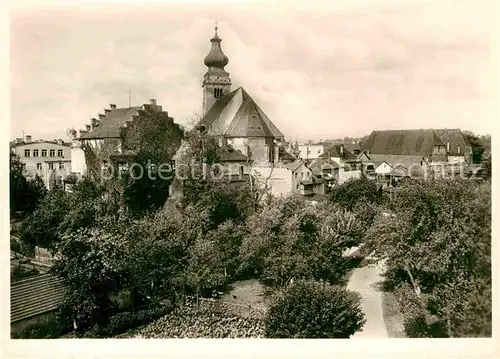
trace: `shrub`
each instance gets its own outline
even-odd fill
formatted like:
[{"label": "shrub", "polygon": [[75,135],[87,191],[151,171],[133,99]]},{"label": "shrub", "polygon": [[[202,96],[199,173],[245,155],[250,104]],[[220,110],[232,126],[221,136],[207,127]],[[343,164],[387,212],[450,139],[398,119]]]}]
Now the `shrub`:
[{"label": "shrub", "polygon": [[298,281],[284,290],[283,294],[276,299],[269,309],[266,319],[266,337],[275,338],[348,338],[357,331],[361,329],[365,321],[364,316],[359,306],[359,299],[352,293],[340,288],[311,281]]},{"label": "shrub", "polygon": [[332,189],[331,200],[336,203],[349,210],[351,210],[359,203],[367,202],[370,203],[381,203],[381,196],[374,182],[364,178],[360,179],[352,179],[341,185]]},{"label": "shrub", "polygon": [[42,339],[57,338],[61,336],[70,330],[69,326],[56,318],[50,318],[34,323],[28,326],[21,331],[17,333],[12,333],[12,338],[17,339]]},{"label": "shrub", "polygon": [[146,324],[167,314],[173,308],[169,307],[161,307],[159,308],[148,309],[137,311],[136,313],[126,312],[119,313],[111,317],[110,317],[108,325],[104,327],[97,325],[94,326],[84,334],[84,337],[89,338],[94,338],[111,337],[124,332],[135,327]]},{"label": "shrub", "polygon": [[426,321],[426,312],[423,305],[413,292],[410,285],[405,283],[397,287],[394,293],[398,301],[403,318],[403,322],[406,335],[411,338],[424,338],[429,336],[429,328]]}]

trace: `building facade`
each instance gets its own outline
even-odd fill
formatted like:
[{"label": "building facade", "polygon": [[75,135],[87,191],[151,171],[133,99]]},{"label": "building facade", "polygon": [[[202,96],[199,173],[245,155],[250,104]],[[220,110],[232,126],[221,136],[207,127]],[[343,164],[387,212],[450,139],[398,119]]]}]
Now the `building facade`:
[{"label": "building facade", "polygon": [[20,161],[24,164],[26,177],[31,178],[38,176],[42,179],[48,189],[51,189],[58,185],[62,185],[64,179],[68,176],[71,171],[71,151],[70,144],[60,139],[49,141],[42,140],[32,141],[31,136],[26,135],[24,140],[18,141],[11,145],[11,151],[19,157]]}]

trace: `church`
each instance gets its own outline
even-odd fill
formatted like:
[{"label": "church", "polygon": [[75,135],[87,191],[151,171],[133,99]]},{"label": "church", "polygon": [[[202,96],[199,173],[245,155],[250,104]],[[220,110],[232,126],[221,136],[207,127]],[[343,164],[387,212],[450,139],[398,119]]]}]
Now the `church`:
[{"label": "church", "polygon": [[[295,159],[285,149],[284,135],[275,125],[243,87],[233,89],[230,75],[225,69],[229,62],[228,58],[222,50],[221,44],[222,40],[218,34],[218,29],[216,25],[214,36],[210,39],[211,49],[203,61],[208,70],[204,75],[202,84],[203,98],[203,104],[202,117],[193,130],[198,131],[205,135],[217,138],[222,149],[222,154],[233,152],[232,156],[219,156],[220,163],[224,163],[229,158],[234,159],[234,152],[241,161],[252,162],[254,166],[267,166]],[[187,149],[187,143],[182,144],[175,158],[180,159]]]}]

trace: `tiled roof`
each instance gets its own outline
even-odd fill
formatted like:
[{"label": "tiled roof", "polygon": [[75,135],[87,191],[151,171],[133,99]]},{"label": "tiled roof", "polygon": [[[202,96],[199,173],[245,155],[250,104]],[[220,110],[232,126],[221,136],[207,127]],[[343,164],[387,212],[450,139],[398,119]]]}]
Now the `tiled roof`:
[{"label": "tiled roof", "polygon": [[92,139],[115,138],[120,138],[120,128],[127,120],[131,120],[133,116],[137,114],[141,106],[134,106],[136,107],[124,108],[118,108],[110,110],[110,112],[106,113],[104,118],[99,121],[99,125],[81,137],[83,139]]},{"label": "tiled roof", "polygon": [[10,291],[11,311],[11,323],[25,319],[54,310],[62,303],[64,292],[64,288],[61,282],[55,277],[49,274],[44,274],[11,283]]},{"label": "tiled roof", "polygon": [[326,158],[337,157],[342,159],[345,161],[357,160],[357,157],[350,152],[349,150],[344,147],[342,156],[341,154],[342,150],[341,149],[342,144],[335,144],[331,146],[324,152],[324,153],[319,156],[319,158]]},{"label": "tiled roof", "polygon": [[283,138],[284,136],[255,102],[244,89],[240,87],[219,99],[210,109],[198,124],[206,127],[210,134],[221,135],[228,137],[264,137]]},{"label": "tiled roof", "polygon": [[396,168],[398,165],[402,165],[407,168],[411,167],[409,166],[421,165],[422,160],[422,156],[391,155],[377,154],[370,154],[370,158],[377,166],[382,163],[385,162]]},{"label": "tiled roof", "polygon": [[294,161],[295,159],[295,157],[289,153],[283,148],[280,148],[279,151],[279,156],[281,160],[286,161]]},{"label": "tiled roof", "polygon": [[370,158],[374,154],[394,155],[417,156],[425,157],[431,155],[435,145],[439,145],[444,146],[444,144],[435,132],[431,129],[429,130],[399,130],[377,131],[373,131],[366,141],[363,143],[362,150],[369,150]]},{"label": "tiled roof", "polygon": [[[435,129],[436,134],[438,135],[444,144],[450,143],[448,155],[455,156],[462,155],[471,150],[467,148],[471,146],[470,145],[463,135],[462,131],[459,129]],[[458,151],[458,146],[460,146],[460,154]]]}]

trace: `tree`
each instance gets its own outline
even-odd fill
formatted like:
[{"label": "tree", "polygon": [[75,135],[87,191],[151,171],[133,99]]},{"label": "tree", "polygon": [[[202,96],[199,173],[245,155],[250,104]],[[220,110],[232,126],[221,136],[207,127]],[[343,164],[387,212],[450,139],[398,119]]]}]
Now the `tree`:
[{"label": "tree", "polygon": [[485,149],[483,142],[481,141],[479,137],[471,132],[465,131],[464,134],[466,141],[468,141],[472,148],[472,163],[477,163],[475,164],[481,163],[482,156]]},{"label": "tree", "polygon": [[335,203],[337,203],[345,208],[349,210],[353,210],[355,206],[361,203],[367,203],[376,204],[381,203],[381,194],[377,189],[375,183],[365,178],[360,179],[352,179],[337,187],[333,187],[330,199]]},{"label": "tree", "polygon": [[124,202],[135,215],[141,216],[161,208],[168,196],[169,188],[173,174],[170,166],[174,155],[179,147],[184,136],[183,129],[170,118],[166,112],[158,112],[147,106],[144,110],[140,110],[132,123],[123,134],[123,147],[136,153],[133,163],[133,167],[128,170],[122,178]]},{"label": "tree", "polygon": [[348,338],[362,327],[365,322],[364,316],[359,306],[359,300],[354,293],[332,286],[310,281],[297,281],[285,289],[283,294],[271,305],[267,313],[265,327],[266,337],[275,338]]},{"label": "tree", "polygon": [[361,227],[360,223],[353,214],[332,204],[325,204],[314,206],[310,204],[301,196],[274,199],[249,218],[246,224],[247,234],[243,239],[240,251],[240,266],[239,271],[241,275],[260,277],[271,284],[278,285],[283,285],[293,278],[301,278],[320,279],[333,283],[340,282],[347,269],[347,260],[341,256],[345,249],[357,244],[361,236]]},{"label": "tree", "polygon": [[32,179],[27,179],[24,175],[24,165],[20,161],[18,156],[11,153],[10,158],[10,211],[13,216],[18,212],[23,212],[26,214],[31,214],[41,202],[47,192],[46,188],[42,180],[39,176],[36,176]]},{"label": "tree", "polygon": [[[387,269],[388,280],[396,287],[408,282],[415,290],[417,297],[421,292],[426,294],[423,305],[428,310],[428,314],[436,315],[446,331],[446,336],[480,336],[491,332],[491,308],[491,278],[491,188],[489,183],[478,185],[472,181],[458,179],[453,180],[413,181],[402,187],[393,203],[395,216],[379,217],[367,235],[367,245],[381,258],[387,258]],[[477,308],[483,308],[481,314]]]}]

